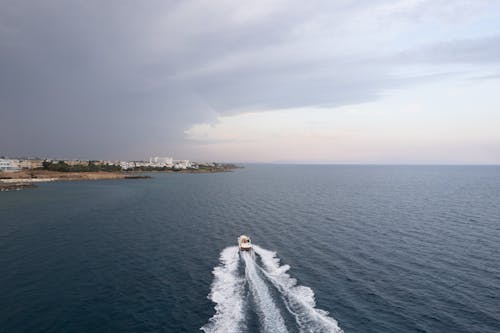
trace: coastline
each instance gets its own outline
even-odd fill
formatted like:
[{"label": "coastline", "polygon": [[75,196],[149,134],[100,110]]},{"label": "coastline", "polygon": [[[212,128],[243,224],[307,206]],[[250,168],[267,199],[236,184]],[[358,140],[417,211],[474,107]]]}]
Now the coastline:
[{"label": "coastline", "polygon": [[30,183],[11,183],[13,184],[5,183],[0,183],[0,192],[4,192],[9,191],[19,190],[31,188],[35,188],[36,187],[34,184]]},{"label": "coastline", "polygon": [[143,172],[152,173],[212,173],[231,172],[235,169],[239,169],[244,167],[236,166],[223,166],[219,167],[204,168],[194,169],[185,169],[175,170],[171,169],[163,170],[139,171],[135,171],[133,172],[138,172],[145,173]]},{"label": "coastline", "polygon": [[40,170],[25,170],[27,171],[4,172],[0,174],[0,191],[7,191],[18,190],[37,187],[33,184],[37,183],[61,181],[99,180],[114,179],[125,179],[150,178],[150,176],[140,175],[136,173],[114,172],[63,172]]},{"label": "coastline", "polygon": [[221,167],[216,167],[197,169],[175,170],[130,171],[121,171],[107,172],[103,171],[93,172],[66,172],[42,170],[27,170],[8,172],[0,172],[0,191],[7,191],[18,190],[36,187],[35,183],[62,181],[82,181],[101,180],[124,179],[148,179],[152,177],[143,173],[208,173],[229,172],[238,167],[230,166],[223,166]]}]

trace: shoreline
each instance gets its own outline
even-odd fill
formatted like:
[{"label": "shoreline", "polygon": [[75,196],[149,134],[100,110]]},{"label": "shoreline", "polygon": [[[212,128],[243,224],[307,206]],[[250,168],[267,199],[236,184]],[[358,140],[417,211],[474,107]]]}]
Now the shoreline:
[{"label": "shoreline", "polygon": [[27,171],[19,171],[4,173],[6,172],[0,173],[0,191],[7,191],[18,190],[37,187],[33,184],[40,183],[62,181],[83,181],[121,179],[146,179],[152,177],[135,173],[111,172],[63,172],[40,170],[29,170]]},{"label": "shoreline", "polygon": [[27,170],[8,172],[0,172],[0,191],[7,191],[18,190],[36,187],[35,183],[63,181],[83,181],[102,180],[125,179],[148,179],[153,178],[145,173],[204,173],[231,172],[235,167],[224,167],[218,167],[198,169],[174,170],[131,171],[123,171],[107,172],[103,171],[93,172],[66,172],[42,170]]},{"label": "shoreline", "polygon": [[170,170],[162,170],[140,171],[134,171],[132,172],[141,173],[215,173],[232,172],[234,168],[235,169],[240,168],[242,167],[225,167],[223,168],[201,169],[192,169]]},{"label": "shoreline", "polygon": [[37,186],[31,183],[14,183],[10,184],[6,183],[4,184],[0,183],[0,192],[14,191],[31,188],[35,188]]}]

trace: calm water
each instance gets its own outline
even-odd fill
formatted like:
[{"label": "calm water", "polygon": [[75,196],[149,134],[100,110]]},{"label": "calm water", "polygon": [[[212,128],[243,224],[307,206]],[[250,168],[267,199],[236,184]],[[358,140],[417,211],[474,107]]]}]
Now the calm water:
[{"label": "calm water", "polygon": [[[297,333],[301,321],[303,329],[334,330],[335,320],[344,332],[500,332],[500,167],[318,166],[250,166],[233,173],[213,174],[155,174],[151,180],[76,182],[44,184],[33,190],[0,193],[0,332],[197,332],[202,327],[211,333],[226,321],[226,328],[252,332],[284,329]],[[240,233],[248,233],[261,251],[255,257],[241,256],[233,248]]]}]

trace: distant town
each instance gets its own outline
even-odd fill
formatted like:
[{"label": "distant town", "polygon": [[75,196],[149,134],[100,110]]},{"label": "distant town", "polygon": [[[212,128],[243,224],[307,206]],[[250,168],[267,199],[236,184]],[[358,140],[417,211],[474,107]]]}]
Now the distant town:
[{"label": "distant town", "polygon": [[35,183],[59,181],[120,179],[141,179],[152,178],[152,176],[144,173],[150,172],[183,173],[206,173],[227,172],[240,167],[233,164],[209,162],[192,162],[188,160],[175,160],[171,157],[152,157],[145,161],[126,161],[66,159],[38,158],[8,158],[0,155],[0,191],[2,192],[36,187]]},{"label": "distant town", "polygon": [[115,161],[105,160],[82,160],[78,159],[26,158],[10,158],[2,157],[0,160],[0,171],[42,170],[57,171],[63,172],[66,171],[78,172],[91,171],[137,171],[196,170],[207,168],[215,168],[223,165],[223,164],[211,162],[192,162],[188,160],[175,160],[171,157],[151,157],[146,161],[127,161],[119,160]]}]

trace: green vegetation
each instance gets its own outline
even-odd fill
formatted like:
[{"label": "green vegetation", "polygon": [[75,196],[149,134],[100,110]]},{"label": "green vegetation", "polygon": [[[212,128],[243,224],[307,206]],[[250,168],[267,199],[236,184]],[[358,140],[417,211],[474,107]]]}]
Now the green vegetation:
[{"label": "green vegetation", "polygon": [[135,167],[130,171],[142,172],[161,171],[177,171],[177,170],[165,166],[163,167],[144,166],[137,166],[139,167]]},{"label": "green vegetation", "polygon": [[169,167],[163,166],[165,167],[145,166],[138,166],[130,170],[132,171],[139,172],[167,171],[174,172],[213,172],[230,171],[228,170],[239,168],[239,167],[233,164],[214,163],[210,165],[201,164],[186,169],[182,169],[173,167]]},{"label": "green vegetation", "polygon": [[81,164],[83,165],[72,165],[74,166],[69,165],[63,161],[59,161],[56,163],[47,161],[43,161],[43,170],[63,172],[97,172],[101,171],[108,172],[114,172],[121,171],[121,167],[116,165],[108,165],[110,164],[98,165],[93,162],[94,161],[89,161],[87,165]]},{"label": "green vegetation", "polygon": [[[72,165],[69,164],[64,161],[44,161],[42,165],[42,170],[62,172],[117,172],[122,171],[121,165],[101,164],[97,161],[90,161],[85,163]],[[238,166],[231,164],[213,163],[209,165],[200,164],[191,168],[183,169],[173,167],[139,166],[124,171],[137,172],[152,172],[157,171],[162,172],[219,172],[228,171],[232,169],[238,168]]]}]

